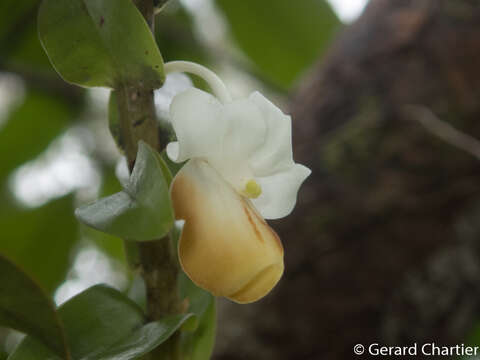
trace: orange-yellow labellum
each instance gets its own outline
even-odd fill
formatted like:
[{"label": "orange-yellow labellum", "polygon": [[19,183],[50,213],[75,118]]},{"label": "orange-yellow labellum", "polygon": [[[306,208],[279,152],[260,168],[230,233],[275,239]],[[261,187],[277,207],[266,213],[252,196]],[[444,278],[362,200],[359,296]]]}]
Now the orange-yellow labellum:
[{"label": "orange-yellow labellum", "polygon": [[269,226],[248,200],[232,188],[206,161],[195,159],[189,161],[178,173],[172,183],[171,194],[177,220],[182,218],[185,222],[179,243],[179,254],[181,266],[194,283],[218,296],[223,296],[239,303],[247,303],[255,301],[266,295],[281,278],[283,271],[283,248],[278,236]]}]

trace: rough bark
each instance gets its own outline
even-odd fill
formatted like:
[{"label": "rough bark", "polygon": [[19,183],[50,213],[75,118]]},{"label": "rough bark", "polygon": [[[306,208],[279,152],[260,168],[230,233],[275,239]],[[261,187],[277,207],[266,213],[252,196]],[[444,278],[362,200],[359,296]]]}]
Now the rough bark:
[{"label": "rough bark", "polygon": [[435,341],[439,345],[461,343],[480,316],[480,160],[470,154],[446,142],[421,125],[418,112],[407,111],[410,104],[418,105],[433,112],[439,119],[476,138],[480,137],[480,4],[477,0],[372,0],[361,18],[338,35],[326,59],[304,81],[293,102],[295,160],[312,168],[313,172],[300,193],[297,207],[291,216],[274,224],[284,242],[286,265],[284,278],[273,293],[258,303],[247,306],[222,303],[216,359],[353,359],[353,345],[376,342],[398,345]]}]

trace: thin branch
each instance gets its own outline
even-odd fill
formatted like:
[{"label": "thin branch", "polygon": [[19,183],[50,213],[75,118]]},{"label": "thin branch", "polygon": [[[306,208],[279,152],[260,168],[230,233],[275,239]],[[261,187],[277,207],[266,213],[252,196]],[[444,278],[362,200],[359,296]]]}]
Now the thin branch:
[{"label": "thin branch", "polygon": [[417,121],[430,132],[451,145],[463,150],[480,160],[480,141],[477,139],[455,128],[446,122],[439,119],[428,107],[417,105],[407,105],[405,109],[410,118]]},{"label": "thin branch", "polygon": [[[147,314],[150,320],[159,320],[169,314],[177,314],[181,312],[181,303],[178,292],[177,279],[179,270],[176,251],[170,238],[166,237],[147,242],[138,243],[138,257],[141,274],[145,282],[147,293]],[[115,89],[120,122],[120,130],[125,143],[125,153],[131,171],[135,162],[138,141],[142,140],[154,148],[160,151],[159,130],[154,104],[153,89],[145,88],[141,82],[130,84],[122,84]],[[147,359],[181,360],[180,345],[180,335],[177,331],[164,343],[148,355]],[[135,4],[146,20],[152,32],[154,31],[154,0],[133,0]]]}]

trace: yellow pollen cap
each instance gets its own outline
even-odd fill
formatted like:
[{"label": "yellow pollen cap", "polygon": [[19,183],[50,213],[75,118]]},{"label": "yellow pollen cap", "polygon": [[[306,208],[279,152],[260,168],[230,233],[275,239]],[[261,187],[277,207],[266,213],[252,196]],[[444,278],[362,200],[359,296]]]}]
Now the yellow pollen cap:
[{"label": "yellow pollen cap", "polygon": [[262,190],[259,184],[253,179],[252,179],[247,182],[243,191],[243,194],[248,198],[257,198],[261,195],[262,191]]}]

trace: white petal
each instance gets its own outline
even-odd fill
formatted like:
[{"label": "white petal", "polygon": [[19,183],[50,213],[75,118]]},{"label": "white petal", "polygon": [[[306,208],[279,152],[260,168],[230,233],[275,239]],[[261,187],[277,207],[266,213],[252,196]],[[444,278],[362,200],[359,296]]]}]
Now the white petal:
[{"label": "white petal", "polygon": [[242,99],[224,105],[221,116],[221,121],[228,125],[223,141],[221,153],[217,157],[211,156],[208,160],[213,167],[222,174],[223,177],[239,191],[242,189],[247,181],[253,178],[248,161],[249,157],[265,142],[266,125],[261,113],[256,105],[251,101],[247,99]]},{"label": "white petal", "polygon": [[256,208],[265,219],[275,219],[287,216],[294,208],[299,188],[303,182],[310,174],[311,170],[304,166],[299,164],[295,164],[284,171],[276,173],[271,176],[256,178],[262,189],[262,194],[256,199],[251,200]]},{"label": "white petal", "polygon": [[177,174],[172,183],[171,195],[176,217],[185,221],[179,242],[179,257],[183,270],[197,285],[206,289],[218,296],[225,296],[237,302],[243,303],[255,301],[267,294],[279,280],[283,272],[283,248],[277,235],[262,218],[247,199],[240,196],[207,162],[200,160],[190,160]]},{"label": "white petal", "polygon": [[257,91],[250,95],[249,100],[257,106],[266,124],[266,132],[264,141],[262,145],[253,155],[250,160],[250,166],[255,176],[265,176],[273,174],[281,170],[285,170],[289,167],[293,165],[292,152],[291,127],[291,120],[290,116],[286,115],[277,107]]},{"label": "white petal", "polygon": [[228,122],[228,130],[225,136],[223,150],[226,156],[232,156],[246,159],[264,143],[266,131],[266,125],[261,113],[256,105],[247,99],[241,99],[225,105],[222,114],[222,120]]},{"label": "white petal", "polygon": [[191,88],[178,95],[174,98],[170,107],[170,119],[177,137],[178,145],[170,144],[167,148],[167,155],[174,161],[181,162],[193,157],[207,157],[213,154],[218,154],[221,150],[221,144],[226,130],[227,124],[219,119],[222,106],[218,100],[210,94],[194,88]]}]

